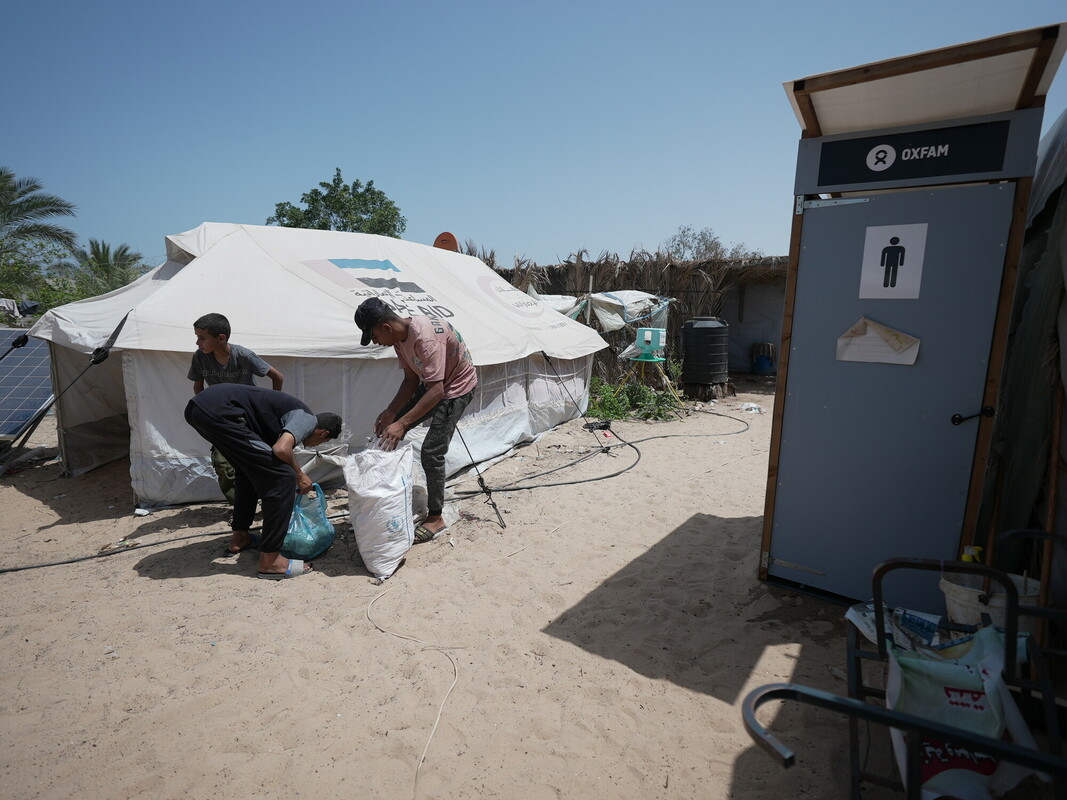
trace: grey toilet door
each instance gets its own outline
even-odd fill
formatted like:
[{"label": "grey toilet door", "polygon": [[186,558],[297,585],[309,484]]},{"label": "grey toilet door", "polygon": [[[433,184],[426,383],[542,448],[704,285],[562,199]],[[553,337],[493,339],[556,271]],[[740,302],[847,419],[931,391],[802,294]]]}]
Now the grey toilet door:
[{"label": "grey toilet door", "polygon": [[[767,574],[859,600],[871,597],[871,570],[883,560],[895,557],[956,559],[975,454],[978,418],[953,426],[952,415],[970,416],[981,409],[1012,210],[1014,184],[1004,183],[872,195],[855,202],[805,209],[802,229]],[[914,365],[837,360],[837,340],[864,317],[920,340]],[[916,609],[940,609],[941,598],[935,581],[906,586],[887,600]],[[879,339],[872,339],[862,357],[881,358],[886,352]]]}]

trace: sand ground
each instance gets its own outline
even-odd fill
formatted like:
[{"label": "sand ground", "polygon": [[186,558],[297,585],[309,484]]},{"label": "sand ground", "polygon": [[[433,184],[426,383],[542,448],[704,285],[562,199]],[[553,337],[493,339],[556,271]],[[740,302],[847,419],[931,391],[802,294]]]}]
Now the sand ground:
[{"label": "sand ground", "polygon": [[[666,423],[615,422],[617,436],[600,440],[574,420],[484,472],[489,486],[500,487],[578,458],[606,443],[632,442],[641,453],[637,465],[608,480],[588,481],[634,465],[636,452],[625,446],[531,482],[566,484],[493,493],[507,528],[480,495],[457,502],[460,518],[440,540],[413,548],[395,577],[379,585],[361,564],[350,527],[339,519],[339,539],[307,578],[277,582],[255,580],[255,553],[221,558],[228,529],[225,505],[198,505],[136,516],[125,460],[77,478],[62,478],[52,419],[33,434],[38,458],[0,481],[0,567],[35,565],[111,551],[108,557],[0,574],[0,719],[3,798],[275,798],[832,798],[848,796],[848,742],[845,718],[799,704],[770,704],[759,715],[798,756],[798,765],[786,771],[753,744],[742,725],[741,702],[752,688],[788,680],[845,695],[844,608],[760,583],[757,576],[774,385],[752,379],[707,412]],[[348,510],[344,489],[330,493],[332,512]],[[755,403],[767,413],[742,412],[743,403]]]}]

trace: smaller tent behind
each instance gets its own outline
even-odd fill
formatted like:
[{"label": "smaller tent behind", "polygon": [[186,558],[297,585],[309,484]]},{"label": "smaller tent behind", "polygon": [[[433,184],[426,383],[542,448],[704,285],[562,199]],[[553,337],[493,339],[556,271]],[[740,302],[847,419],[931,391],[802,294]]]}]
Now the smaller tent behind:
[{"label": "smaller tent behind", "polygon": [[[375,235],[206,222],[194,230],[167,237],[168,261],[121,290],[50,310],[31,330],[32,335],[50,341],[62,456],[69,474],[79,474],[129,454],[133,488],[139,504],[145,507],[222,499],[209,462],[209,446],[184,422],[183,410],[193,390],[187,374],[195,341],[191,323],[206,312],[219,312],[230,318],[233,342],[251,348],[285,375],[284,390],[304,400],[315,411],[336,411],[346,420],[343,436],[353,450],[363,446],[373,433],[373,420],[392,398],[402,378],[392,348],[361,347],[352,313],[365,298],[379,295],[402,315],[433,314],[451,321],[466,341],[479,372],[479,387],[460,426],[466,446],[449,449],[448,471],[495,456],[585,410],[593,353],[606,345],[594,331],[547,308],[511,286],[475,257]],[[116,332],[110,358],[87,369],[90,355]]]}]

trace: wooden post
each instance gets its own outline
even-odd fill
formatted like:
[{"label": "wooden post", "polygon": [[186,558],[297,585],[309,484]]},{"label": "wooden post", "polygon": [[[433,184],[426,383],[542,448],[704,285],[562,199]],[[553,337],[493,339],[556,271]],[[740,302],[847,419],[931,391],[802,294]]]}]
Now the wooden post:
[{"label": "wooden post", "polygon": [[585,323],[587,326],[590,324],[591,306],[592,303],[591,298],[593,283],[593,278],[592,273],[590,273],[589,280],[589,285],[586,303],[586,316]]}]

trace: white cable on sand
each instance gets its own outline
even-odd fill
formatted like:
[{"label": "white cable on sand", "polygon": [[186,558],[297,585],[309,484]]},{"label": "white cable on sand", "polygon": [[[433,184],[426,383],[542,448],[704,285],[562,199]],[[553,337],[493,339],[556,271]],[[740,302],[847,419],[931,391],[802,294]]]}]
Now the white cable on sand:
[{"label": "white cable on sand", "polygon": [[415,771],[413,789],[413,797],[417,797],[417,789],[420,770],[425,758],[442,716],[445,703],[458,682],[458,666],[452,656],[443,647],[429,643],[415,637],[390,631],[383,628],[372,619],[370,612],[374,603],[398,585],[394,584],[371,600],[366,609],[366,619],[380,632],[405,640],[415,642],[423,645],[428,649],[436,650],[446,656],[452,665],[454,674],[453,681],[442,699],[435,719]]}]

